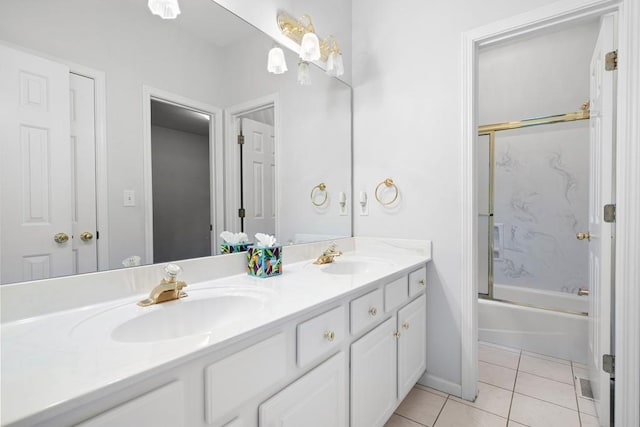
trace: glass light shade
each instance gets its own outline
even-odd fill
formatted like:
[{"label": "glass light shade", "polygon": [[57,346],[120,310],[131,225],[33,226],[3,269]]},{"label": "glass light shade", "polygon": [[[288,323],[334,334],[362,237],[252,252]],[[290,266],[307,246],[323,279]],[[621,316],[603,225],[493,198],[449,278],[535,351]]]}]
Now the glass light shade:
[{"label": "glass light shade", "polygon": [[282,74],[288,70],[283,50],[279,47],[273,47],[268,54],[268,61],[267,70],[271,73],[278,74]]},{"label": "glass light shade", "polygon": [[301,42],[300,57],[303,61],[312,61],[319,60],[321,56],[319,37],[315,33],[309,32],[304,34]]},{"label": "glass light shade", "polygon": [[311,83],[310,67],[308,62],[304,61],[300,61],[302,62],[299,62],[298,67],[297,82],[301,85],[310,85]]},{"label": "glass light shade", "polygon": [[328,57],[327,62],[327,67],[326,71],[328,75],[338,77],[344,74],[344,68],[342,54],[335,52],[331,52]]},{"label": "glass light shade", "polygon": [[179,5],[177,0],[148,0],[148,6],[150,10],[154,15],[158,15],[163,19],[175,19],[181,13]]}]

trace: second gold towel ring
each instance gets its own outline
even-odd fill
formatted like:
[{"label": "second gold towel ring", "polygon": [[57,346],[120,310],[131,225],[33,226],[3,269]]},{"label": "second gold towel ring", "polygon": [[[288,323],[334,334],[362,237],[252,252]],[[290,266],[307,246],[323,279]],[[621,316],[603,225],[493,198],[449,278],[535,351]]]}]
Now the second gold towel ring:
[{"label": "second gold towel ring", "polygon": [[[397,186],[391,178],[387,178],[376,186],[375,193],[376,200],[382,205],[386,206],[394,203],[397,199],[399,194],[399,190]],[[382,201],[379,195],[379,190],[383,185],[388,188],[392,187],[394,189],[394,193],[393,198],[389,201]]]},{"label": "second gold towel ring", "polygon": [[[326,186],[324,183],[320,183],[312,188],[310,195],[311,201],[313,205],[319,207],[323,205],[327,202],[328,198],[328,193],[326,190]],[[324,196],[321,201],[317,203],[314,196],[316,189],[324,194]]]}]

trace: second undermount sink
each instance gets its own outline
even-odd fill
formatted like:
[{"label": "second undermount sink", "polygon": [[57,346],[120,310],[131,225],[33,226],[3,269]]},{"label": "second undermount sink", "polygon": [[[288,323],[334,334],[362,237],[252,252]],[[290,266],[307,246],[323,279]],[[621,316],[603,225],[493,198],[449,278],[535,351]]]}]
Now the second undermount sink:
[{"label": "second undermount sink", "polygon": [[214,332],[232,324],[246,320],[259,313],[273,297],[274,292],[266,289],[235,287],[225,287],[197,290],[192,290],[186,298],[142,308],[133,303],[118,306],[104,311],[84,321],[74,329],[77,334],[81,335],[91,329],[108,333],[114,341],[136,343],[162,341]]},{"label": "second undermount sink", "polygon": [[332,263],[321,265],[319,269],[323,273],[339,275],[355,275],[375,273],[392,266],[391,262],[381,258],[361,256],[345,256],[343,257],[336,257]]}]

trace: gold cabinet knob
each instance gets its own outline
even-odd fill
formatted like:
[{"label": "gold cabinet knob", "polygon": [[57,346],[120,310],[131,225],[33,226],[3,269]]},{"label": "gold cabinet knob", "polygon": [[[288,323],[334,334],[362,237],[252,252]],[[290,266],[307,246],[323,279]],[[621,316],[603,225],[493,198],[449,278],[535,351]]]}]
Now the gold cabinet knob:
[{"label": "gold cabinet knob", "polygon": [[371,307],[369,310],[369,314],[372,316],[376,316],[377,314],[377,308],[375,307]]},{"label": "gold cabinet knob", "polygon": [[54,240],[55,242],[60,244],[65,243],[69,240],[69,238],[67,234],[63,232],[61,232],[54,235]]},{"label": "gold cabinet knob", "polygon": [[402,325],[402,327],[406,330],[410,329],[409,328],[409,324],[408,322],[404,322]]},{"label": "gold cabinet knob", "polygon": [[329,342],[333,342],[335,338],[335,333],[332,331],[329,331],[325,332],[324,336]]},{"label": "gold cabinet knob", "polygon": [[396,331],[393,335],[395,336],[393,337],[400,338],[401,334],[398,330],[397,333]]},{"label": "gold cabinet knob", "polygon": [[426,285],[426,281],[425,279],[421,279],[420,278],[419,283],[421,286],[425,286]]},{"label": "gold cabinet knob", "polygon": [[578,232],[576,236],[578,240],[582,240],[586,239],[590,241],[590,234],[589,232],[583,233],[585,232]]},{"label": "gold cabinet knob", "polygon": [[86,242],[87,241],[91,241],[89,240],[93,239],[93,234],[90,232],[86,231],[82,233],[81,232],[80,239]]}]

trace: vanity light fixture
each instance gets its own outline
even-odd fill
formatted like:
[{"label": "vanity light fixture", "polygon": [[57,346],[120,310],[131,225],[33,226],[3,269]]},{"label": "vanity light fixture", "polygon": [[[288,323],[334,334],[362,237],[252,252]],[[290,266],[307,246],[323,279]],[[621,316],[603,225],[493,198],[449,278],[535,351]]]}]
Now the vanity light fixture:
[{"label": "vanity light fixture", "polygon": [[328,56],[327,61],[326,73],[331,76],[338,77],[344,75],[344,68],[342,54],[338,46],[337,41],[333,35],[330,35],[325,41],[329,47],[330,51]]},{"label": "vanity light fixture", "polygon": [[277,74],[283,74],[288,70],[286,62],[284,53],[281,47],[275,46],[269,51],[268,56],[268,64],[267,69],[270,73]]},{"label": "vanity light fixture", "polygon": [[298,84],[305,86],[306,85],[311,85],[310,65],[308,61],[300,60],[298,67],[297,80]]},{"label": "vanity light fixture", "polygon": [[160,16],[163,19],[175,19],[181,13],[179,5],[177,0],[148,0],[148,7],[152,13],[152,14]]}]

